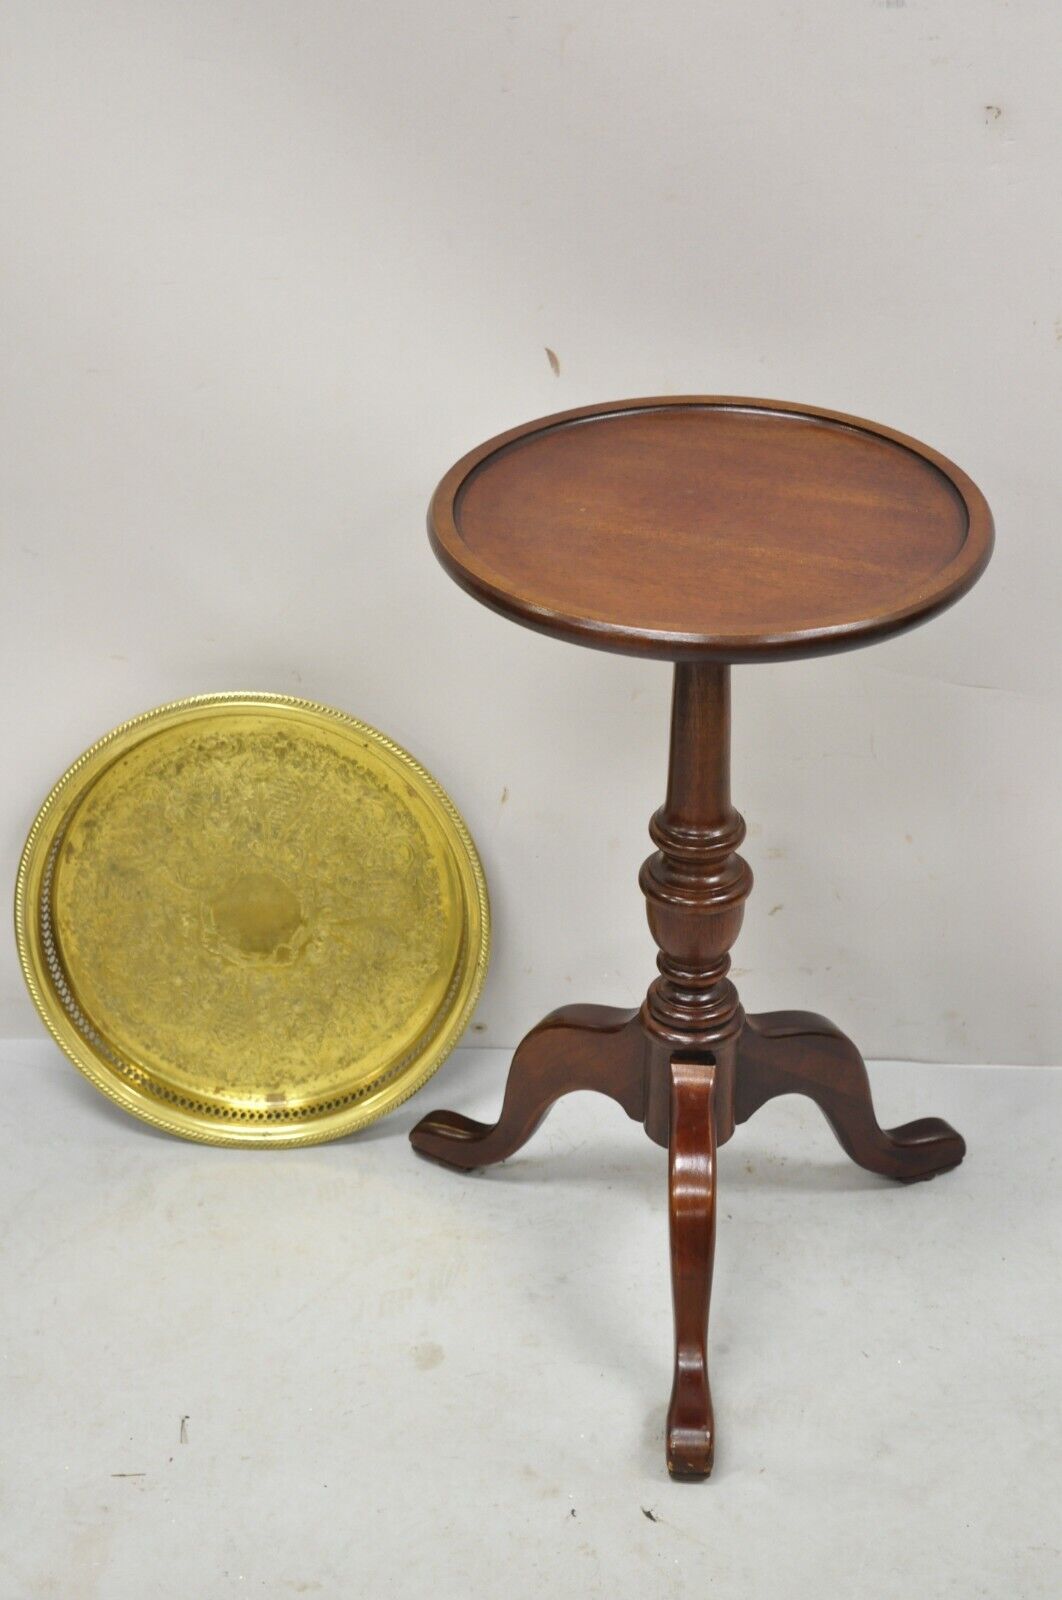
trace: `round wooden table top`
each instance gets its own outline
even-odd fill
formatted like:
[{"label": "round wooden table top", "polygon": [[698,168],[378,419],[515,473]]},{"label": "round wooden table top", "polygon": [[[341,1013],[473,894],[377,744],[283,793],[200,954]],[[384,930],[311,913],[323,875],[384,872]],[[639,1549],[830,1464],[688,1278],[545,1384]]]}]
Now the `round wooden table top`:
[{"label": "round wooden table top", "polygon": [[437,555],[454,578],[481,601],[521,623],[589,646],[674,660],[746,661],[811,656],[873,642],[930,618],[969,589],[987,565],[993,542],[992,514],[979,490],[961,470],[925,445],[887,428],[842,414],[774,401],[719,397],[676,397],[626,401],[560,413],[503,433],[462,458],[441,481],[430,506],[429,530]]}]

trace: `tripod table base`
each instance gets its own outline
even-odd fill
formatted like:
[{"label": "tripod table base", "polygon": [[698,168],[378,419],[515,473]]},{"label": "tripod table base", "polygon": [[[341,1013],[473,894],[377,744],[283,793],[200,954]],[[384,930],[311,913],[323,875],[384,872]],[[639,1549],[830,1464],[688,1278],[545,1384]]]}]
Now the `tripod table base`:
[{"label": "tripod table base", "polygon": [[[927,1117],[887,1131],[881,1128],[874,1112],[866,1069],[858,1049],[832,1023],[812,1013],[783,1011],[744,1018],[728,1075],[704,1052],[678,1047],[667,1053],[640,1013],[593,1005],[570,1005],[552,1013],[527,1035],[514,1055],[498,1122],[488,1125],[446,1110],[427,1115],[410,1133],[415,1151],[454,1169],[473,1170],[507,1159],[525,1144],[562,1094],[593,1089],[616,1100],[633,1120],[644,1122],[651,1138],[669,1148],[669,1215],[675,1330],[675,1368],[667,1426],[667,1465],[674,1478],[703,1478],[712,1471],[714,1425],[708,1373],[707,1330],[714,1248],[717,1127],[746,1121],[766,1101],[785,1094],[800,1093],[818,1103],[845,1152],[860,1166],[901,1183],[917,1183],[959,1165],[965,1153],[965,1140],[944,1121]],[[664,1138],[649,1124],[660,1097],[655,1091],[662,1075],[666,1076],[668,1118]],[[718,1105],[719,1085],[726,1091],[728,1076],[732,1105]]]}]

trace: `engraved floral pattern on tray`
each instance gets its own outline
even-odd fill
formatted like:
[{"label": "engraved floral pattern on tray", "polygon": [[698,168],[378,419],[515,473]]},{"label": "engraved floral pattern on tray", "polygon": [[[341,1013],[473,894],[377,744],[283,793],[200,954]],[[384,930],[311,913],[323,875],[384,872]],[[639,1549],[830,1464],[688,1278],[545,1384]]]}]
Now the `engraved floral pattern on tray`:
[{"label": "engraved floral pattern on tray", "polygon": [[318,1101],[382,1071],[415,1043],[449,985],[460,953],[449,908],[456,892],[444,857],[418,822],[415,793],[401,772],[390,772],[375,753],[347,739],[230,717],[220,726],[160,733],[103,774],[71,819],[60,852],[53,899],[57,944],[72,988],[86,1014],[107,1017],[111,1044],[170,1087],[193,1090],[197,1099],[295,1106],[308,1092]]}]

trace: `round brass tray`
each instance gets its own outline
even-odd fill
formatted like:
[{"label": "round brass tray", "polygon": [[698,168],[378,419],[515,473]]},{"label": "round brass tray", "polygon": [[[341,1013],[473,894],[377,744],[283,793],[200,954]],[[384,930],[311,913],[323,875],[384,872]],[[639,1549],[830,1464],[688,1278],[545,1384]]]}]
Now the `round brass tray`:
[{"label": "round brass tray", "polygon": [[57,783],[33,824],[19,868],[15,912],[20,961],[34,1002],[56,1041],[91,1082],[127,1111],[174,1134],[208,1143],[286,1146],[330,1140],[371,1123],[414,1093],[440,1065],[470,1018],[484,978],[489,954],[489,910],[483,872],[465,824],[444,791],[408,753],[371,727],[328,707],[279,695],[231,692],[172,703],[123,724],[88,750]]}]

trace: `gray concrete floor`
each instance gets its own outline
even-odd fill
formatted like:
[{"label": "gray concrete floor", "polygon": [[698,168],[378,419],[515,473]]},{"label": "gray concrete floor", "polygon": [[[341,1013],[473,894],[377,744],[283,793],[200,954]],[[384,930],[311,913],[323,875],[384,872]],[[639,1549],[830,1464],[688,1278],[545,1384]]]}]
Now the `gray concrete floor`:
[{"label": "gray concrete floor", "polygon": [[711,1352],[719,1439],[715,1477],[705,1485],[671,1485],[661,1453],[670,1356],[664,1157],[612,1103],[581,1094],[562,1103],[528,1148],[493,1173],[463,1178],[414,1159],[404,1137],[414,1118],[440,1103],[487,1115],[497,1104],[508,1058],[495,1050],[460,1051],[416,1100],[355,1141],[300,1151],[263,1153],[198,1148],[157,1134],[111,1108],[44,1041],[2,1047],[3,1488],[0,1500],[0,1600],[225,1600],[228,1596],[521,1597],[828,1596],[1036,1597],[1062,1593],[1057,1149],[1062,1131],[1062,1072],[880,1064],[871,1070],[883,1121],[943,1114],[967,1134],[971,1154],[959,1172],[904,1190],[870,1177],[847,1163],[813,1107],[793,1098],[768,1107],[723,1150]]}]

